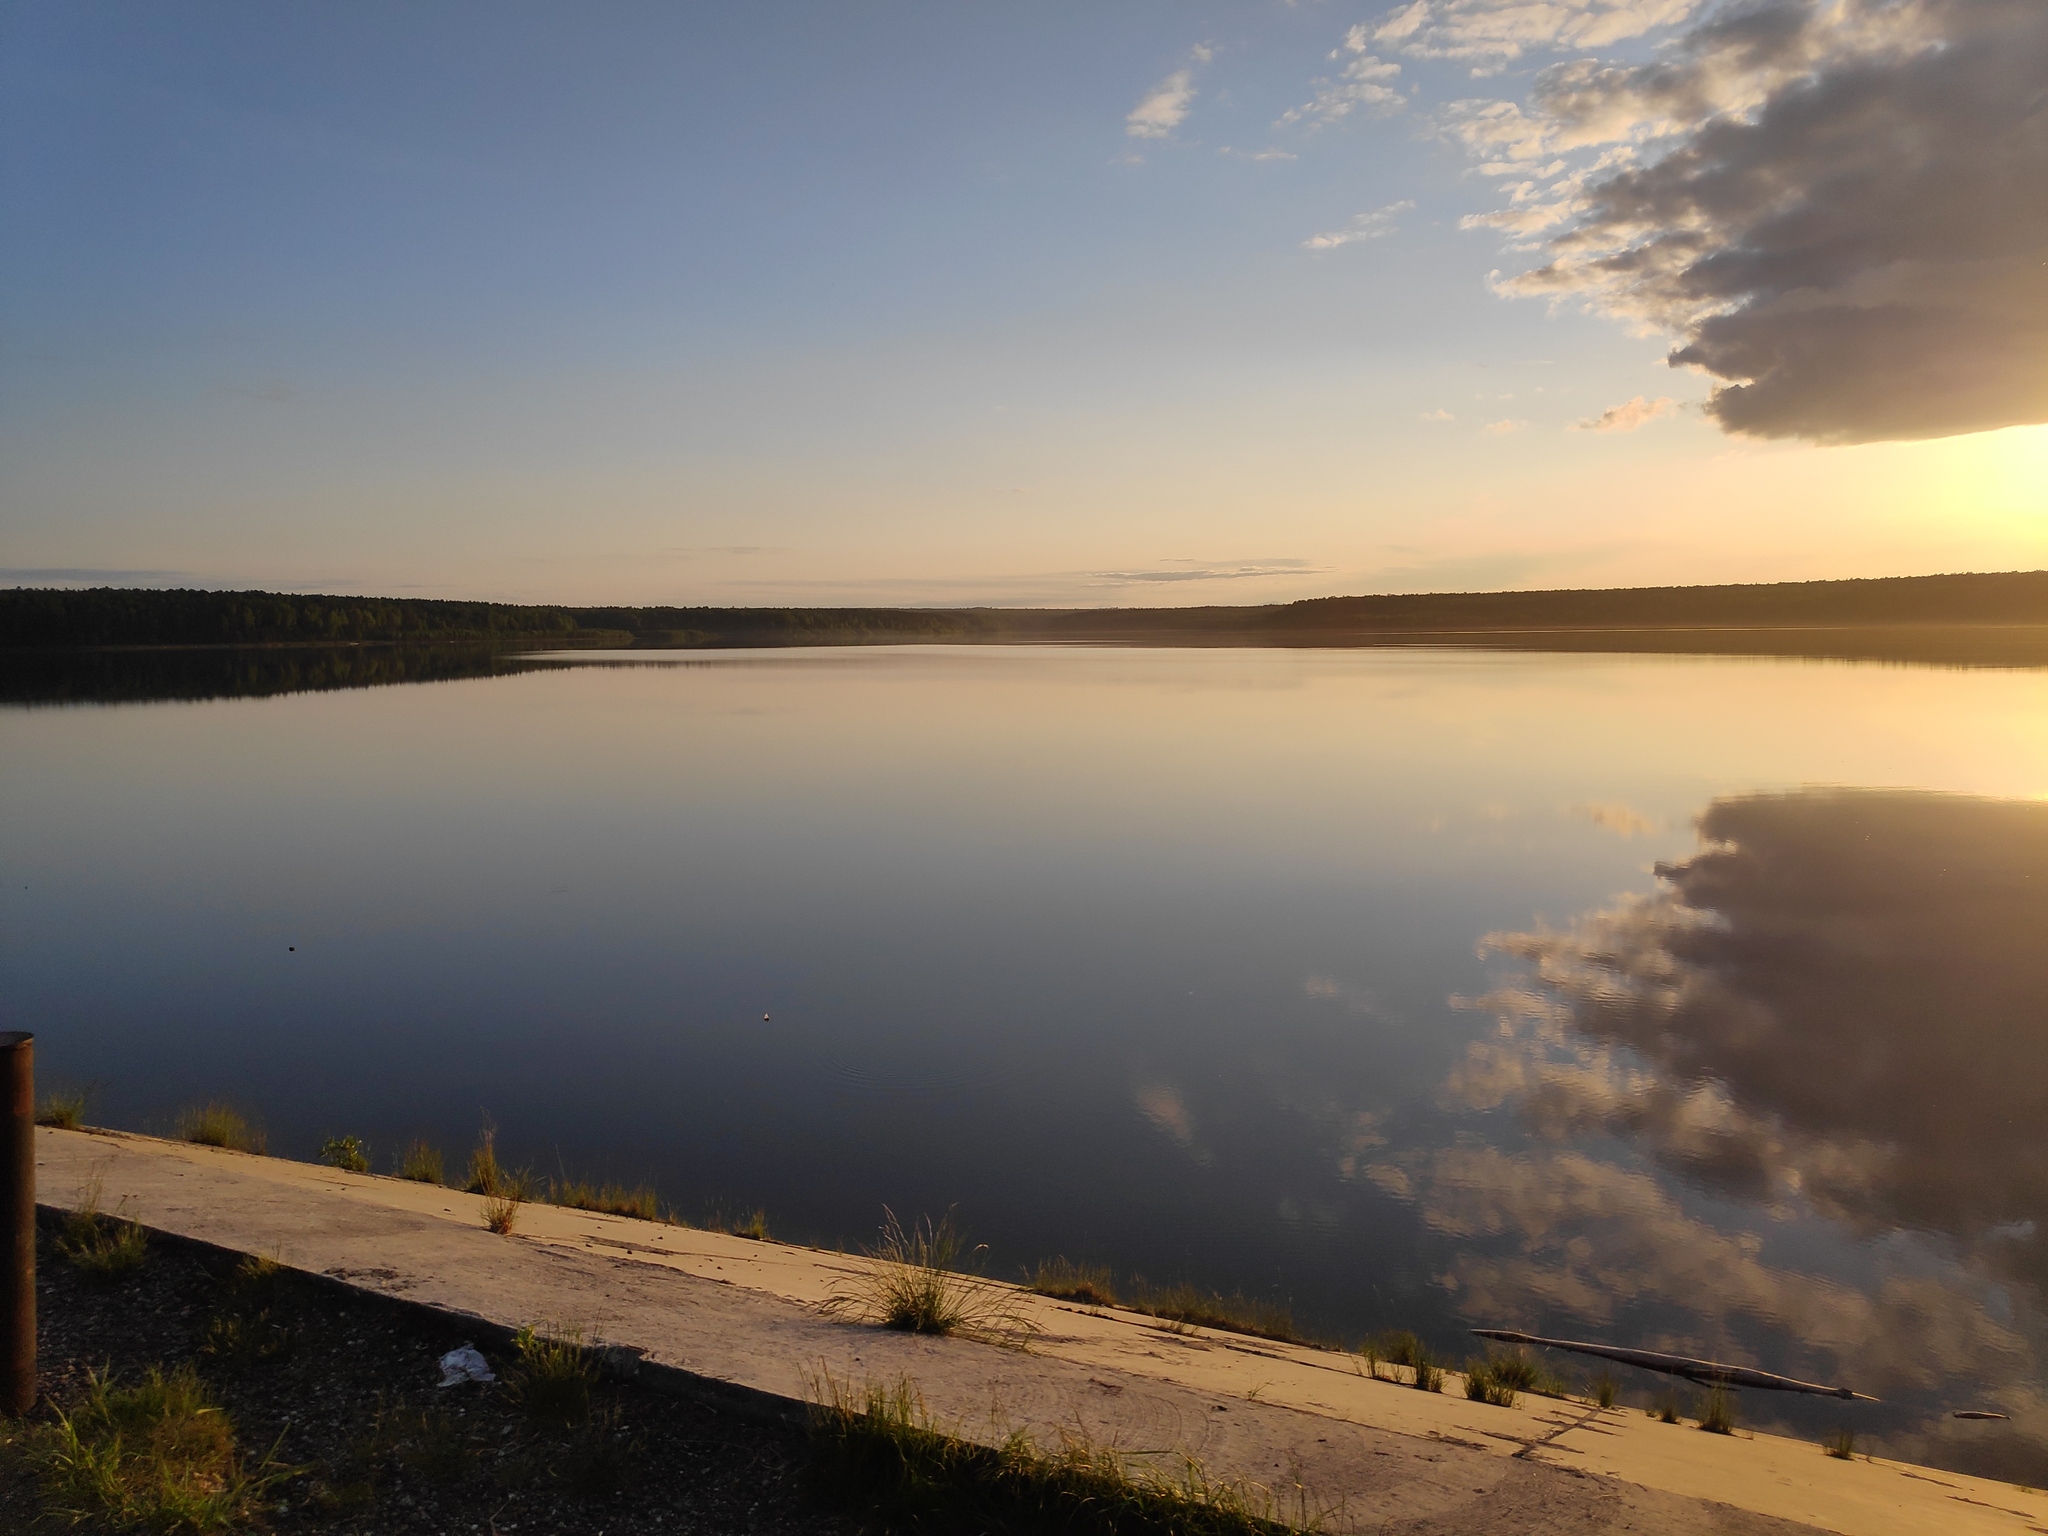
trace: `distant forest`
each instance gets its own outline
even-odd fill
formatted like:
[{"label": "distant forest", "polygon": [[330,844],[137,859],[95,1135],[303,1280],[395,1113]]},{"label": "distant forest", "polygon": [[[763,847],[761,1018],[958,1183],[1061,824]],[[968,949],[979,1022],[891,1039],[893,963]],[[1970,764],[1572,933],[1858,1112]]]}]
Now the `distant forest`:
[{"label": "distant forest", "polygon": [[2048,571],[1744,585],[1335,597],[1267,606],[1127,609],[584,607],[325,595],[105,588],[0,590],[0,649],[430,644],[530,649],[539,646],[701,647],[934,642],[1347,645],[1431,642],[1496,643],[1541,640],[1545,648],[1608,648],[1615,637],[1665,635],[1646,649],[1780,649],[1776,643],[1739,641],[1731,632],[1876,630],[1906,626],[2048,626]]}]

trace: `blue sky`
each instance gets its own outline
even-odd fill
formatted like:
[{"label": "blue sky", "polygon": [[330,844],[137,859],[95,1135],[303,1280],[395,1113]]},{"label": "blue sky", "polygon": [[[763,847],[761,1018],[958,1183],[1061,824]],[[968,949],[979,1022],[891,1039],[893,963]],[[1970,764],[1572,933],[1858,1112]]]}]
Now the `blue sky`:
[{"label": "blue sky", "polygon": [[1624,69],[1699,51],[1714,9],[1691,0],[1421,0],[1420,5],[638,6],[6,5],[0,42],[0,581],[119,580],[576,600],[1023,602],[1253,601],[1345,590],[1737,579],[2039,565],[2048,553],[2048,457],[2030,400],[1930,425],[1888,404],[1859,443],[1829,420],[1744,437],[1699,408],[1722,379],[1665,363],[1694,321],[1582,280],[1521,296],[1501,286],[1556,255],[1533,242],[1590,226],[1582,213],[1533,231],[1514,222],[1618,144],[1651,166],[1696,127],[1635,122],[1613,142],[1563,130],[1544,81],[1583,58]]}]

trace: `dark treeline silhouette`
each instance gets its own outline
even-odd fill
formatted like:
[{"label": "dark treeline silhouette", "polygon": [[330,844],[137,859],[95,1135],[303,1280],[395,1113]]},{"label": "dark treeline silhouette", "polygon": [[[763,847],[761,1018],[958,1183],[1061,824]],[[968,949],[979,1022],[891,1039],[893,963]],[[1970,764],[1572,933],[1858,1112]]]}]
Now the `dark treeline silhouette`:
[{"label": "dark treeline silhouette", "polygon": [[2048,626],[2048,571],[1743,585],[1334,597],[1263,606],[1095,609],[716,608],[712,607],[525,605],[401,598],[100,588],[0,590],[0,649],[142,646],[269,646],[302,644],[471,643],[524,648],[552,644],[695,647],[938,642],[1350,645],[1415,642],[1522,645],[1572,649],[1722,650],[1854,655],[1888,653],[1902,642],[1879,632],[1907,627],[1924,632],[1911,642],[2036,661],[2048,636],[1961,634],[1990,627]]},{"label": "dark treeline silhouette", "polygon": [[104,588],[82,589],[20,588],[0,591],[0,647],[169,646],[315,644],[532,638],[565,635],[579,627],[566,608],[476,602],[243,592]]},{"label": "dark treeline silhouette", "polygon": [[20,706],[205,700],[455,680],[496,674],[520,668],[501,648],[471,645],[248,647],[244,648],[147,648],[15,651],[0,661],[0,704]]}]

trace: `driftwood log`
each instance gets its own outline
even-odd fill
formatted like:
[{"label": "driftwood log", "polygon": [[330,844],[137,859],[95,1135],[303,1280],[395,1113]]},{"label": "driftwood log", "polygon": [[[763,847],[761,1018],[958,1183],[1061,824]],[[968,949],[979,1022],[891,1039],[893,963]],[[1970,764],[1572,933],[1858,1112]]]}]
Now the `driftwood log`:
[{"label": "driftwood log", "polygon": [[1812,1383],[1758,1370],[1665,1353],[1541,1337],[1513,1330],[1473,1329],[1475,1336],[1504,1342],[1545,1347],[1581,1353],[1708,1384],[1787,1391],[1871,1402],[1880,1400],[1842,1387]]}]

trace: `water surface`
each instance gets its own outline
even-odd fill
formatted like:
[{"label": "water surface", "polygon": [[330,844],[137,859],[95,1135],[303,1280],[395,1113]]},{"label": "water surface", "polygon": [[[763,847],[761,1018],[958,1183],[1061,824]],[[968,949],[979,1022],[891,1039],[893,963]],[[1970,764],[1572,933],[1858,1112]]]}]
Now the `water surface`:
[{"label": "water surface", "polygon": [[[287,1156],[349,1131],[383,1159],[416,1134],[463,1153],[488,1114],[507,1155],[542,1172],[652,1181],[686,1217],[763,1206],[779,1236],[832,1243],[870,1238],[883,1213],[957,1213],[1002,1275],[1052,1253],[1288,1303],[1304,1326],[1338,1339],[1409,1325],[1460,1357],[1469,1325],[1512,1326],[1739,1360],[1884,1395],[1853,1422],[1897,1452],[2019,1477],[2048,1478],[2041,1357],[2048,1240],[2048,674],[1812,661],[1481,653],[906,648],[604,657],[400,686],[251,698],[0,709],[0,1027],[34,1028],[44,1077],[95,1084],[93,1119],[164,1130],[183,1104],[222,1095],[250,1109]],[[1820,1434],[1848,1410],[1749,1395],[1747,1418]],[[2009,1411],[2011,1426],[1956,1423],[1963,1406]]]}]

